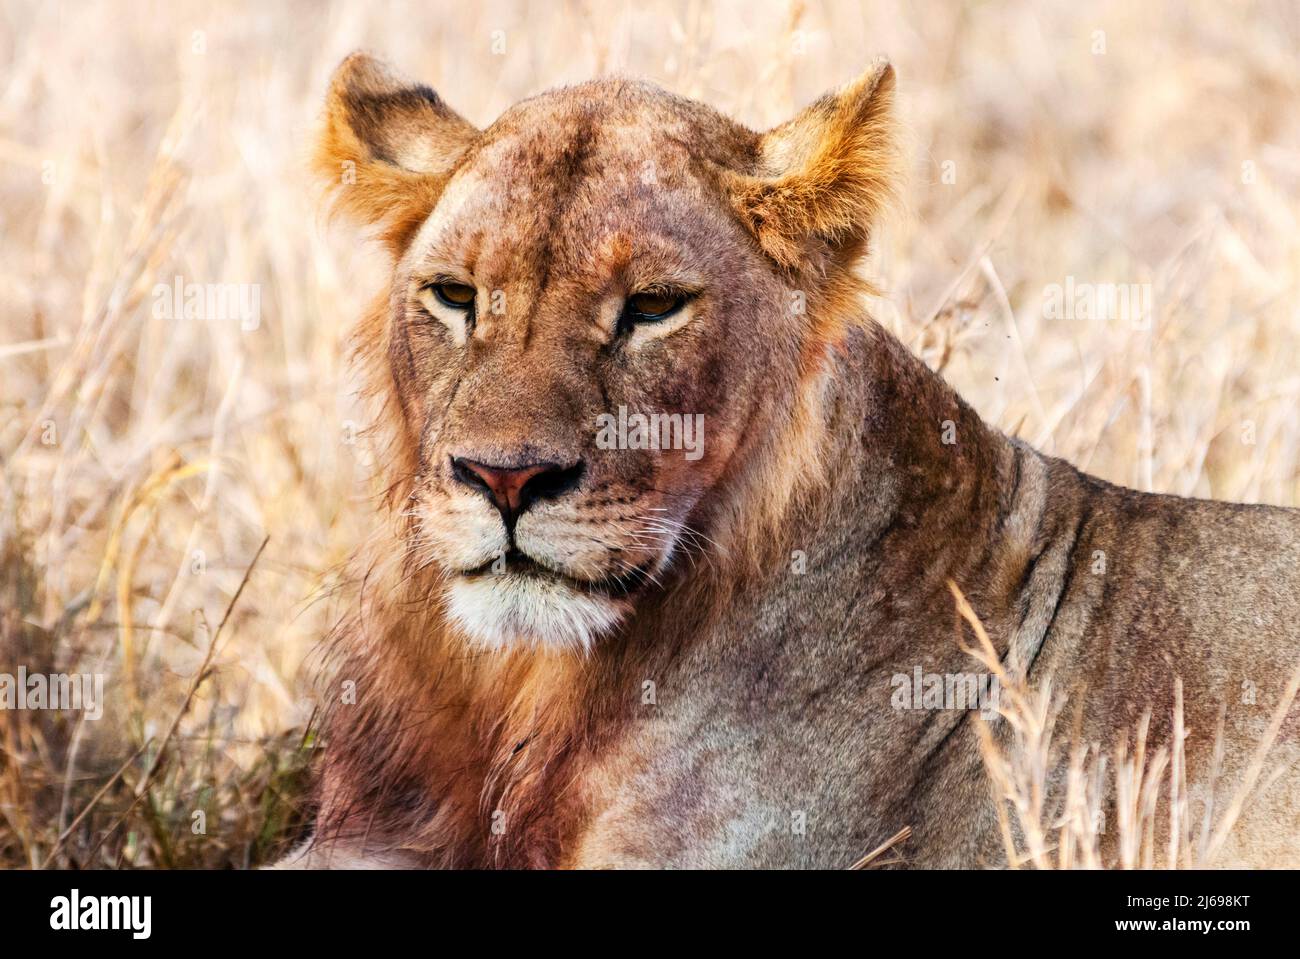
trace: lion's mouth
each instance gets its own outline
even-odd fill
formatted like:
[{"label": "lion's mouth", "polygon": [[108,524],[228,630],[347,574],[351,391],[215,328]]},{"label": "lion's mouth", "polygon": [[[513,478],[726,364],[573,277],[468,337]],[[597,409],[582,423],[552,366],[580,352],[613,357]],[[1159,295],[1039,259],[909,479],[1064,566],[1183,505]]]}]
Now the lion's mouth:
[{"label": "lion's mouth", "polygon": [[637,566],[620,575],[594,580],[579,578],[541,563],[517,549],[512,549],[502,557],[494,558],[475,568],[461,571],[460,575],[466,578],[493,577],[507,574],[562,582],[579,591],[617,598],[625,597],[642,587],[650,578],[650,569],[645,566]]}]

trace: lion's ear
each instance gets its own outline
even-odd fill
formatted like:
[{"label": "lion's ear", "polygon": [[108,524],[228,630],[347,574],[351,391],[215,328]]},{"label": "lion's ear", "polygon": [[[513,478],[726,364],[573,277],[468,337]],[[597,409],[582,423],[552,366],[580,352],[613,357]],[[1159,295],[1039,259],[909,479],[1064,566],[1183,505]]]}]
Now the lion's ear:
[{"label": "lion's ear", "polygon": [[431,88],[401,79],[380,62],[363,53],[353,53],[336,69],[327,95],[324,122],[315,150],[314,167],[332,193],[335,209],[362,224],[378,226],[391,248],[398,253],[433,207],[457,162],[480,132],[451,109]]},{"label": "lion's ear", "polygon": [[889,63],[881,60],[854,82],[818,100],[792,119],[762,136],[759,169],[755,175],[730,174],[729,183],[732,204],[767,254],[784,267],[791,268],[821,250],[852,256],[859,252],[873,223],[896,191],[900,164],[893,114],[895,74]]}]

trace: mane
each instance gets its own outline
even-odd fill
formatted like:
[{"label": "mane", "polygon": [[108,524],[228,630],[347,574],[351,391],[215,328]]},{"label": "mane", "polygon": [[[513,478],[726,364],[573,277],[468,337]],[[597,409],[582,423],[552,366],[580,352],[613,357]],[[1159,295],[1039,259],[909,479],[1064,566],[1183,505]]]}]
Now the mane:
[{"label": "mane", "polygon": [[[377,525],[350,561],[347,592],[349,608],[324,645],[323,771],[318,779],[316,844],[361,840],[373,852],[399,846],[443,867],[555,865],[581,797],[574,793],[574,776],[582,757],[595,755],[638,697],[642,678],[660,674],[690,636],[702,635],[736,601],[738,591],[785,567],[790,558],[783,526],[789,512],[814,508],[830,462],[828,427],[837,340],[801,345],[801,378],[790,406],[765,411],[754,441],[733,457],[733,467],[708,506],[708,533],[676,560],[692,570],[643,603],[630,623],[586,656],[544,651],[475,652],[449,623],[440,600],[443,572],[411,548],[409,505],[418,469],[418,451],[389,364],[387,296],[377,298],[352,335],[352,357],[372,419],[365,435],[376,451]],[[834,312],[837,335],[869,323],[859,297],[865,286],[848,275],[809,306]]]}]

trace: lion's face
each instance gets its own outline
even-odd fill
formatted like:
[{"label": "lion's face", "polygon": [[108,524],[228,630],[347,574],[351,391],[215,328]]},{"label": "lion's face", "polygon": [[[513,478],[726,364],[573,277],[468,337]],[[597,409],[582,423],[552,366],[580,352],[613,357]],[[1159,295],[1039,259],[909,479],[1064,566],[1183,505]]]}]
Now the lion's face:
[{"label": "lion's face", "polygon": [[600,86],[533,99],[507,113],[474,145],[400,262],[393,294],[393,364],[419,424],[420,474],[414,506],[421,547],[449,573],[448,609],[470,634],[495,645],[524,638],[552,644],[585,645],[666,574],[677,551],[693,544],[692,514],[725,470],[766,380],[789,376],[772,347],[791,332],[788,313],[779,309],[781,286],[743,229],[693,166],[687,143],[699,136],[687,121],[634,89],[619,99]]},{"label": "lion's face", "polygon": [[773,257],[726,178],[749,180],[762,161],[763,139],[709,110],[645,85],[603,80],[520,103],[479,134],[422,88],[397,88],[368,61],[351,58],[335,80],[346,130],[368,148],[368,160],[437,182],[431,207],[409,217],[399,240],[389,307],[386,359],[417,465],[410,502],[411,555],[444,571],[447,612],[476,643],[496,648],[522,643],[584,649],[672,574],[676,557],[707,544],[710,509],[746,438],[793,400],[807,339],[806,294]]}]

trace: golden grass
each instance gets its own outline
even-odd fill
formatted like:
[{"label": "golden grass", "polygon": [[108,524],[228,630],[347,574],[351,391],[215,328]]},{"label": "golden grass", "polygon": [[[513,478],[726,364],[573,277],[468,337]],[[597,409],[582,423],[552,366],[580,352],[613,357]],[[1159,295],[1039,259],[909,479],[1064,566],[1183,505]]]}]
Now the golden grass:
[{"label": "golden grass", "polygon": [[[1265,790],[1286,767],[1275,764],[1267,781],[1260,783],[1270,753],[1300,687],[1300,667],[1293,673],[1252,755],[1243,778],[1224,804],[1215,804],[1223,755],[1223,713],[1216,732],[1214,758],[1207,776],[1208,787],[1198,831],[1194,833],[1185,746],[1182,680],[1175,680],[1171,743],[1148,752],[1149,711],[1143,714],[1134,730],[1131,752],[1128,732],[1107,753],[1101,743],[1080,741],[1076,735],[1062,736],[1057,727],[1066,698],[1054,694],[1050,677],[1031,689],[1023,676],[1008,670],[959,586],[950,582],[958,613],[976,635],[976,645],[964,650],[998,682],[1005,703],[997,711],[1010,727],[1009,741],[1000,742],[981,715],[974,716],[982,755],[998,807],[999,826],[1009,868],[1067,869],[1214,868],[1246,803]],[[1104,846],[1107,810],[1114,816],[1114,840],[1109,848]],[[1063,769],[1065,776],[1064,788],[1053,781]]]},{"label": "golden grass", "polygon": [[[323,231],[304,175],[308,139],[331,68],[352,48],[366,47],[434,85],[473,122],[484,124],[519,97],[606,71],[638,73],[766,127],[886,53],[895,62],[914,161],[905,212],[878,241],[870,269],[885,292],[874,313],[946,375],[989,420],[1108,479],[1142,488],[1289,505],[1300,501],[1298,276],[1300,272],[1299,17],[1291,4],[1142,3],[663,3],[225,3],[183,1],[132,8],[109,2],[4,2],[0,14],[0,668],[103,670],[111,694],[103,721],[75,724],[56,714],[0,713],[0,864],[248,866],[294,832],[310,698],[303,661],[330,621],[330,577],[366,522],[367,454],[341,360],[341,333],[383,281],[383,260],[346,234]],[[188,281],[258,284],[261,324],[154,318],[150,291],[180,274]],[[1044,287],[1076,282],[1151,284],[1155,324],[1044,319]],[[211,657],[204,622],[220,622],[264,536],[270,539]],[[1146,800],[1144,772],[1126,786],[1138,810]],[[193,833],[194,812],[207,813],[206,834]]]}]

